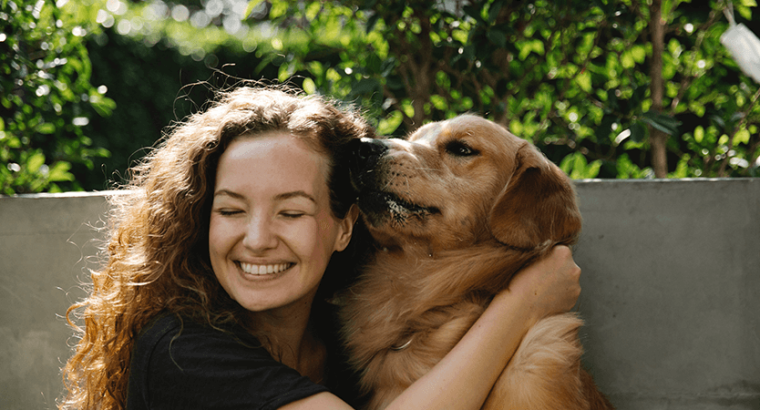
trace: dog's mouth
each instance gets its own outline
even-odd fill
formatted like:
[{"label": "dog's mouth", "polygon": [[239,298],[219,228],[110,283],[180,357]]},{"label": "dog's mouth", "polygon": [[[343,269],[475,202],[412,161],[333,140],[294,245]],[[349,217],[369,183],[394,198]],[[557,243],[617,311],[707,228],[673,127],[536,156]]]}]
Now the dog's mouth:
[{"label": "dog's mouth", "polygon": [[379,217],[386,215],[399,222],[404,222],[410,217],[416,217],[421,218],[442,213],[438,207],[415,204],[401,198],[397,195],[393,193],[385,191],[371,191],[363,193],[359,197],[359,207],[365,215],[369,216],[373,223],[378,222]]}]

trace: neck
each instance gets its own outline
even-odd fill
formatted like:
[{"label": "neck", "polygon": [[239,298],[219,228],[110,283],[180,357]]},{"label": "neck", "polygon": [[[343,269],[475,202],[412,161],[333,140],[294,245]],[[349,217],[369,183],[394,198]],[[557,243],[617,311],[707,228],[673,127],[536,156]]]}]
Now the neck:
[{"label": "neck", "polygon": [[275,359],[309,377],[316,382],[320,381],[324,363],[324,346],[311,333],[309,329],[309,320],[313,298],[307,298],[296,303],[265,311],[249,313],[249,326],[258,334],[266,335],[267,340],[261,340]]}]

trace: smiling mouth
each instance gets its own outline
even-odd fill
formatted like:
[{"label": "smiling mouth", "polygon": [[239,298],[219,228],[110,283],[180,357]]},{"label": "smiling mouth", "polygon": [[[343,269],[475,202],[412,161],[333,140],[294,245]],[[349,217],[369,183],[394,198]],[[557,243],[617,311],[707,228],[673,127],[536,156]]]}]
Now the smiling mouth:
[{"label": "smiling mouth", "polygon": [[257,275],[276,274],[284,271],[295,265],[292,263],[271,264],[267,265],[260,265],[237,262],[238,265],[245,273],[253,275]]}]

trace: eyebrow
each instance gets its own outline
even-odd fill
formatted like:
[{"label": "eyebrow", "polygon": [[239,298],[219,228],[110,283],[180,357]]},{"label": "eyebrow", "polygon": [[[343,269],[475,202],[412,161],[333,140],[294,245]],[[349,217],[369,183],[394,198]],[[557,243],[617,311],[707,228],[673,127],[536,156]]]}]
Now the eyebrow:
[{"label": "eyebrow", "polygon": [[[314,203],[317,203],[316,199],[311,195],[302,190],[287,192],[279,194],[275,196],[275,200],[280,201],[298,197],[302,197],[307,199]],[[237,199],[244,200],[245,198],[242,194],[232,191],[226,189],[222,189],[215,192],[214,197],[220,196],[222,195],[231,197]]]},{"label": "eyebrow", "polygon": [[305,192],[305,191],[300,190],[298,191],[288,192],[280,194],[275,197],[276,200],[284,200],[297,197],[303,197],[309,200],[314,203],[317,203],[316,199],[311,195]]}]

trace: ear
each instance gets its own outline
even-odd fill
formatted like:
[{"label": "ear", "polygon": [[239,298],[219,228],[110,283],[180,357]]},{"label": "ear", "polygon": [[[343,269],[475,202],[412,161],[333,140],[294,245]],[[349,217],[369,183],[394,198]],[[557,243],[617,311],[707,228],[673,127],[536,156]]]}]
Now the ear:
[{"label": "ear", "polygon": [[343,251],[348,245],[352,236],[354,226],[358,218],[359,210],[357,205],[353,204],[343,219],[339,220],[339,228],[340,230],[337,237],[334,251]]},{"label": "ear", "polygon": [[490,227],[493,235],[500,242],[506,245],[524,249],[531,249],[547,241],[568,244],[574,243],[581,229],[582,221],[576,202],[575,192],[569,178],[555,165],[550,162],[531,144],[525,144],[518,151],[516,169],[509,181],[497,198],[490,215]]}]

